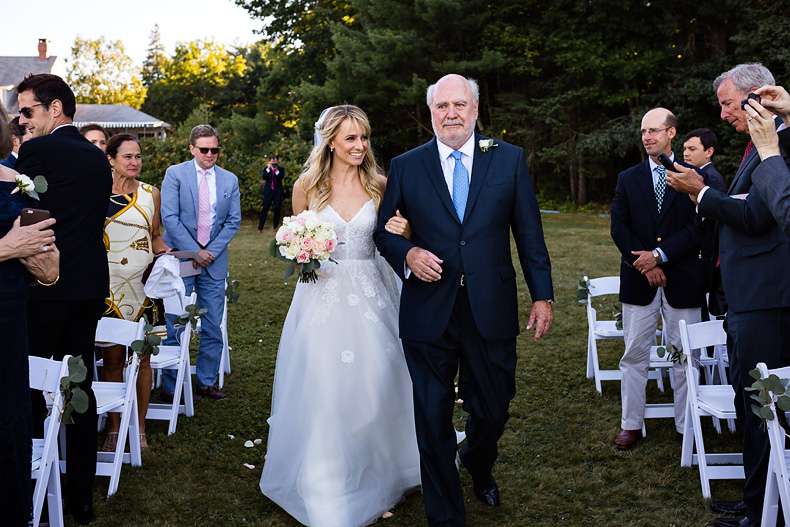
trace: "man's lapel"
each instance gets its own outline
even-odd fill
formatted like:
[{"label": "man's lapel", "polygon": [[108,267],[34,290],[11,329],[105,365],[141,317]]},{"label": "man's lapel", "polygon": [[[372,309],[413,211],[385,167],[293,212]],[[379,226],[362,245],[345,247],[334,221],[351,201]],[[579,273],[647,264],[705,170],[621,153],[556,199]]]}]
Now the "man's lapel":
[{"label": "man's lapel", "polygon": [[729,195],[733,194],[737,194],[736,188],[740,182],[742,176],[746,173],[750,173],[756,169],[760,162],[759,155],[756,148],[753,147],[749,154],[739,168],[729,188],[728,193]]},{"label": "man's lapel", "polygon": [[184,182],[189,190],[191,199],[192,201],[195,220],[197,223],[197,219],[199,208],[199,204],[197,182],[197,174],[195,170],[195,165],[194,160],[186,162],[183,166],[183,174]]},{"label": "man's lapel", "polygon": [[479,134],[475,133],[475,148],[473,160],[473,164],[469,192],[464,217],[464,222],[468,218],[473,207],[480,192],[490,164],[493,156],[493,148],[489,148],[488,152],[483,152],[476,147],[481,139],[489,139]]},{"label": "man's lapel", "polygon": [[441,200],[452,217],[460,223],[452,201],[442,169],[439,157],[439,153],[437,143],[435,136],[431,141],[424,146],[423,157],[423,161],[430,180]]}]

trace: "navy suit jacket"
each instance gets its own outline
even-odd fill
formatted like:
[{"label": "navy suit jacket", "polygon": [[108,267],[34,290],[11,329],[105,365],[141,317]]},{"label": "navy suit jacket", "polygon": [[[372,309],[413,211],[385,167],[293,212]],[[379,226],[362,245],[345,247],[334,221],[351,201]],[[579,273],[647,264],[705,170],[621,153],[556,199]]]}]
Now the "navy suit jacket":
[{"label": "navy suit jacket", "polygon": [[[402,279],[406,255],[413,246],[421,247],[443,259],[441,280],[431,283],[422,281],[412,274],[403,283],[400,311],[400,338],[428,343],[438,340],[448,325],[458,289],[460,274],[464,273],[474,321],[482,337],[490,341],[514,338],[519,332],[516,275],[511,256],[511,228],[525,278],[533,300],[554,299],[549,256],[544,240],[539,209],[522,149],[498,140],[486,152],[475,149],[468,199],[463,223],[458,219],[441,167],[436,139],[393,159],[374,237],[379,250]],[[397,209],[409,220],[413,233],[412,241],[387,233],[383,227]],[[475,134],[476,145],[483,136]]]},{"label": "navy suit jacket", "polygon": [[[761,162],[753,172],[752,181],[769,208],[777,222],[784,232],[786,236],[790,237],[790,172],[784,158],[779,156],[772,156]],[[778,133],[781,150],[784,157],[790,150],[790,129],[785,129]]]},{"label": "navy suit jacket", "polygon": [[[721,275],[729,311],[738,312],[785,307],[790,307],[790,245],[782,229],[778,226],[765,201],[756,187],[752,185],[752,175],[762,164],[756,149],[752,149],[736,174],[727,194],[711,188],[706,191],[700,202],[699,213],[717,219],[718,247],[721,260]],[[748,194],[744,199],[735,199],[729,196]],[[790,160],[785,156],[782,161],[786,168]],[[776,158],[771,158],[775,164],[781,162]]]},{"label": "navy suit jacket", "polygon": [[[688,308],[701,307],[704,302],[707,282],[704,263],[700,256],[700,252],[704,237],[712,237],[711,233],[696,223],[696,211],[693,202],[685,195],[680,195],[671,186],[666,187],[661,212],[658,212],[649,160],[623,171],[619,176],[611,209],[611,235],[621,254],[620,279],[620,302],[638,305],[648,305],[655,297],[658,288],[650,286],[646,277],[632,266],[637,258],[631,251],[650,251],[659,247],[665,254],[668,261],[659,265],[666,276],[665,294],[670,305],[675,308]],[[681,165],[692,167],[676,159]],[[704,174],[706,182],[710,179]]]},{"label": "navy suit jacket", "polygon": [[50,287],[31,287],[30,301],[65,301],[103,299],[109,296],[109,274],[104,237],[104,225],[112,189],[112,177],[110,165],[105,154],[84,138],[74,126],[64,126],[45,136],[30,139],[21,145],[15,169],[31,177],[42,175],[47,179],[48,190],[40,195],[40,201],[35,207],[47,210],[58,221],[53,227],[60,256],[60,277],[58,283]]}]

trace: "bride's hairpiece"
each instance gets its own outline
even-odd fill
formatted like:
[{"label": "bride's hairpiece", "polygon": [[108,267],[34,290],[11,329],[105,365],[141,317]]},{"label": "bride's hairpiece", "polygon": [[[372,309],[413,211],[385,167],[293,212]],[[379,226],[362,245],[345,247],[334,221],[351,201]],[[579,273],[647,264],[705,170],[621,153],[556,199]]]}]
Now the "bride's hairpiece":
[{"label": "bride's hairpiece", "polygon": [[315,126],[314,139],[314,145],[317,146],[321,143],[322,137],[321,130],[323,126],[324,119],[329,110],[330,110],[334,107],[330,107],[323,110],[319,118],[315,123],[314,128]]}]

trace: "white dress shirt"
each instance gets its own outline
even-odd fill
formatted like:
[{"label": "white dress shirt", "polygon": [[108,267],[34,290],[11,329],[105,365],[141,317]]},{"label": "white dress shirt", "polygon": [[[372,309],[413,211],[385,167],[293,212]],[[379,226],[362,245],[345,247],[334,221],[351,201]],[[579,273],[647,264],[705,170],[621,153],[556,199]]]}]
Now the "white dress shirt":
[{"label": "white dress shirt", "polygon": [[[216,218],[217,203],[216,182],[214,167],[207,170],[206,176],[209,190],[210,220],[210,224],[213,230],[214,223]],[[199,189],[202,175],[201,172],[202,168],[194,160],[197,188],[199,194]],[[199,214],[199,210],[195,212]]]},{"label": "white dress shirt", "polygon": [[[455,160],[451,154],[455,151],[437,139],[439,157],[443,173],[450,195],[452,198],[453,186],[453,173],[455,165]],[[475,149],[475,145],[474,140],[475,136],[473,133],[463,146],[457,150],[462,153],[461,161],[467,170],[469,177],[471,183],[473,161]]]},{"label": "white dress shirt", "polygon": [[[656,188],[658,181],[658,175],[657,166],[663,166],[654,161],[651,157],[647,157],[651,168],[652,181],[654,190]],[[661,255],[662,259],[662,263],[669,261],[665,253],[660,247],[656,247],[656,249]],[[675,153],[671,152],[669,157],[672,162],[674,162],[674,154]]]}]

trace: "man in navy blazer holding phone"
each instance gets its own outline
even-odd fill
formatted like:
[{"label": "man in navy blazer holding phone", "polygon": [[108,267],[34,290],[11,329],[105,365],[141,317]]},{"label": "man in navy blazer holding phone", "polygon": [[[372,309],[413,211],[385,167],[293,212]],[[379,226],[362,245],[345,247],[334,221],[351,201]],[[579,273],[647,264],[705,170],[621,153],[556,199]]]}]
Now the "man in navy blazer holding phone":
[{"label": "man in navy blazer holding phone", "polygon": [[[672,152],[671,141],[676,134],[677,119],[668,109],[656,108],[647,112],[641,122],[640,137],[649,159],[619,174],[611,209],[611,235],[621,254],[620,279],[620,299],[622,305],[625,352],[620,362],[622,407],[621,428],[614,445],[621,450],[630,450],[642,436],[650,355],[650,347],[653,341],[659,317],[663,313],[665,339],[676,345],[680,343],[678,325],[681,318],[690,323],[700,322],[705,296],[705,265],[700,253],[703,238],[713,235],[696,222],[696,212],[693,202],[666,184],[666,169],[658,158],[662,154],[679,163]],[[674,413],[676,432],[681,434],[684,428],[686,397],[686,382],[683,367],[673,368],[674,382]]]},{"label": "man in navy blazer holding phone", "polygon": [[[491,473],[497,456],[497,443],[507,422],[509,401],[515,396],[516,337],[519,332],[517,289],[510,244],[512,230],[523,273],[533,301],[527,328],[536,327],[535,340],[548,331],[552,320],[553,292],[549,257],[544,240],[539,210],[522,149],[474,133],[479,99],[477,83],[458,75],[447,75],[428,89],[427,98],[436,139],[393,159],[374,237],[379,250],[403,280],[399,328],[414,389],[416,431],[421,460],[421,480],[429,526],[465,526],[464,502],[456,463],[456,437],[451,418],[455,401],[454,380],[459,369],[458,393],[469,416],[466,425],[466,442],[460,451],[460,461],[472,476],[475,497],[489,505],[500,505],[499,489]],[[411,240],[385,232],[385,222],[397,212],[407,218],[414,234]]]},{"label": "man in navy blazer holding phone", "polygon": [[[241,217],[239,183],[234,174],[216,165],[220,149],[217,131],[211,125],[198,125],[191,130],[189,146],[193,159],[167,169],[162,185],[161,215],[165,230],[164,239],[170,247],[197,253],[193,264],[201,273],[183,278],[187,295],[196,290],[199,306],[208,310],[203,318],[196,369],[197,395],[222,400],[226,395],[214,387],[219,371],[223,342],[220,327],[224,306],[226,277],[228,270],[228,245],[239,230]],[[176,374],[172,371],[165,371],[163,383],[163,393],[165,398],[174,391]],[[168,327],[168,338],[173,335]]]}]

